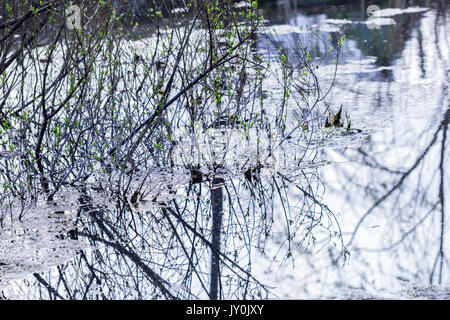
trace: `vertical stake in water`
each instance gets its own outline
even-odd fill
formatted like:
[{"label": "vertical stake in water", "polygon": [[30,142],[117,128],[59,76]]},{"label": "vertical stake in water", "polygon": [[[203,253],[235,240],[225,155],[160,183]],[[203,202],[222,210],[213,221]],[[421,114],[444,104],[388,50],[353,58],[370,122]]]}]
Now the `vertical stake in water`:
[{"label": "vertical stake in water", "polygon": [[211,194],[212,216],[213,214],[212,225],[212,232],[211,265],[211,274],[210,297],[211,300],[217,300],[218,298],[220,270],[220,234],[222,221],[223,203],[223,192],[222,188],[223,180],[222,178],[214,178],[212,183]]}]

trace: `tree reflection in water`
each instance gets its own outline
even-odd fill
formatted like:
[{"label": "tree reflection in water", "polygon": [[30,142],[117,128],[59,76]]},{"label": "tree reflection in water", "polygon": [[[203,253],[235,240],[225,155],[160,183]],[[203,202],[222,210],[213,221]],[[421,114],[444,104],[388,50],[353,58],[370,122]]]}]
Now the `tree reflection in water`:
[{"label": "tree reflection in water", "polygon": [[[361,289],[363,295],[391,293],[407,284],[445,284],[448,279],[448,239],[446,221],[448,187],[448,129],[450,117],[448,90],[449,47],[445,35],[448,29],[446,4],[440,0],[429,16],[409,15],[399,17],[397,26],[368,32],[361,25],[345,30],[351,40],[343,53],[343,76],[337,78],[333,97],[350,109],[355,124],[372,125],[367,140],[362,146],[346,143],[344,152],[312,147],[308,159],[325,159],[336,163],[320,168],[287,164],[275,170],[262,166],[248,166],[238,172],[216,162],[205,171],[198,167],[155,169],[137,175],[121,175],[103,184],[104,189],[97,193],[87,188],[81,191],[77,225],[82,226],[69,232],[68,237],[88,241],[92,248],[79,253],[75,260],[53,269],[45,274],[35,274],[36,283],[21,283],[22,289],[37,298],[82,299],[252,299],[275,297],[310,297],[319,293],[343,295],[347,289]],[[297,34],[268,39],[261,33],[256,44],[282,49],[291,62],[295,61]],[[360,59],[358,69],[375,56],[376,71],[355,70],[355,58]],[[287,1],[291,7],[279,7],[283,15],[293,15],[297,7],[296,1]],[[285,68],[278,79],[283,86],[290,70]],[[392,126],[377,128],[377,122],[392,120]],[[405,2],[388,1],[389,6],[404,8]],[[116,192],[112,186],[118,182],[127,192]],[[313,42],[310,47],[320,56],[324,53]],[[219,118],[211,117],[209,125],[212,129]],[[246,154],[248,145],[235,149]],[[262,87],[255,86],[260,96],[265,93]],[[291,260],[300,270],[292,272]],[[340,34],[333,32],[332,40],[337,41]],[[165,152],[163,159],[170,159],[171,152]],[[282,118],[277,116],[275,123],[282,124]],[[281,141],[290,142],[286,134]],[[407,59],[410,53],[417,61]]]},{"label": "tree reflection in water", "polygon": [[[373,130],[366,142],[358,148],[327,152],[325,158],[336,161],[335,165],[319,169],[326,188],[325,200],[333,211],[342,213],[339,219],[343,232],[344,242],[351,255],[345,268],[336,268],[333,264],[333,256],[326,253],[306,256],[307,262],[301,264],[306,276],[298,276],[295,288],[289,284],[288,272],[274,279],[283,287],[279,293],[289,295],[288,291],[298,289],[295,295],[308,297],[312,294],[324,294],[334,297],[405,297],[448,298],[449,265],[448,258],[448,225],[445,220],[448,209],[448,144],[449,102],[448,87],[449,46],[445,36],[448,31],[448,15],[445,2],[437,1],[433,9],[424,15],[405,15],[396,17],[397,26],[367,33],[365,29],[351,24],[345,33],[350,39],[342,52],[343,61],[333,94],[346,106],[352,106],[349,113],[361,115],[357,120],[372,124]],[[388,63],[381,63],[382,68],[368,71],[365,58],[378,66],[381,58]],[[435,285],[444,289],[442,295],[432,293]],[[394,7],[405,8],[408,4],[388,3]],[[388,39],[384,44],[377,43],[378,39]],[[297,261],[306,257],[298,255]],[[385,124],[379,125],[380,117]],[[332,16],[334,8],[327,13]],[[340,19],[350,19],[345,15]]]},{"label": "tree reflection in water", "polygon": [[87,239],[93,248],[81,253],[74,261],[61,266],[43,276],[36,275],[43,288],[35,287],[40,298],[79,299],[137,299],[162,298],[166,299],[229,298],[250,299],[267,297],[270,288],[252,274],[252,254],[264,254],[267,242],[275,241],[277,245],[274,259],[283,261],[290,257],[292,250],[310,247],[313,242],[321,244],[336,240],[339,235],[333,215],[312,193],[316,193],[308,180],[314,173],[301,170],[296,177],[280,175],[265,178],[253,173],[249,180],[245,177],[229,179],[215,178],[210,182],[192,183],[182,190],[178,189],[172,200],[151,203],[152,209],[142,211],[128,204],[118,202],[115,209],[109,210],[93,207],[87,194],[82,197],[85,204],[79,213],[79,224],[86,226],[81,230],[75,229],[68,234],[72,239]]}]

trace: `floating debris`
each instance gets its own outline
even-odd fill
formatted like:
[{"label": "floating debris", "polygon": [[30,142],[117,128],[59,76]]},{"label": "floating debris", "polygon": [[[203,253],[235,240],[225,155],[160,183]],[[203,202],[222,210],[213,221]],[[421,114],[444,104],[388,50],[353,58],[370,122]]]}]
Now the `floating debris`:
[{"label": "floating debris", "polygon": [[39,62],[43,63],[47,63],[52,61],[50,57],[46,56],[42,56],[38,58]]},{"label": "floating debris", "polygon": [[0,159],[4,158],[9,159],[13,157],[19,156],[17,152],[5,151],[0,151]]}]

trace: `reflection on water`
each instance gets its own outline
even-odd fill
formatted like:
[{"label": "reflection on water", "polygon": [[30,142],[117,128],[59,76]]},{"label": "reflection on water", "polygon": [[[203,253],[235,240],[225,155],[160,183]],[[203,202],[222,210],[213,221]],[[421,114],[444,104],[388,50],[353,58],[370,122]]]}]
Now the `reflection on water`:
[{"label": "reflection on water", "polygon": [[[308,156],[309,163],[298,167],[298,161],[288,162],[279,170],[265,172],[266,168],[241,167],[242,173],[193,170],[186,172],[147,172],[135,181],[116,181],[136,190],[127,201],[116,201],[119,196],[88,190],[75,196],[84,204],[74,215],[70,231],[62,236],[67,243],[83,243],[64,252],[66,261],[78,250],[74,259],[55,268],[58,259],[49,263],[47,272],[20,280],[31,270],[14,265],[20,276],[10,270],[15,261],[12,256],[0,262],[4,298],[123,299],[180,298],[185,299],[209,298],[246,299],[268,298],[369,297],[423,297],[448,298],[449,273],[448,252],[449,173],[448,130],[450,119],[450,99],[448,95],[450,49],[447,34],[450,29],[445,2],[373,1],[382,7],[406,9],[416,5],[429,10],[412,10],[389,16],[395,22],[368,28],[365,1],[339,5],[325,5],[326,1],[298,2],[287,0],[265,3],[267,26],[279,34],[274,37],[262,32],[258,36],[258,49],[276,51],[281,47],[295,67],[295,49],[301,44],[313,52],[313,58],[322,57],[328,49],[320,40],[330,38],[337,44],[340,35],[346,35],[334,88],[326,102],[334,112],[342,106],[350,113],[353,127],[362,129],[362,135],[334,139],[332,144],[322,144]],[[317,71],[323,86],[328,87],[333,81],[334,57],[320,61]],[[277,99],[275,93],[265,99]]]},{"label": "reflection on water", "polygon": [[[284,18],[290,25],[315,24],[319,30],[323,20],[326,25],[333,19],[340,32],[347,36],[333,96],[333,103],[337,108],[341,103],[351,111],[356,126],[367,126],[373,129],[366,142],[359,147],[340,151],[328,150],[326,158],[336,161],[334,165],[325,166],[318,171],[325,187],[324,200],[333,212],[340,213],[339,221],[350,257],[343,268],[334,266],[332,256],[325,250],[309,255],[297,252],[296,269],[272,269],[273,284],[280,284],[277,291],[281,297],[352,296],[396,297],[410,294],[413,286],[423,287],[440,284],[448,287],[448,225],[444,219],[448,209],[449,178],[448,167],[448,127],[450,111],[448,92],[449,69],[448,16],[444,1],[423,4],[431,9],[420,13],[394,15],[395,24],[371,30],[364,25],[353,22],[363,20],[364,0],[359,9],[356,5],[343,7],[320,7],[320,13],[313,8],[302,7],[295,14],[289,10],[284,13]],[[293,47],[293,35],[285,35],[284,44]],[[404,9],[411,5],[410,3],[397,6]],[[311,42],[311,48],[318,48]]]}]

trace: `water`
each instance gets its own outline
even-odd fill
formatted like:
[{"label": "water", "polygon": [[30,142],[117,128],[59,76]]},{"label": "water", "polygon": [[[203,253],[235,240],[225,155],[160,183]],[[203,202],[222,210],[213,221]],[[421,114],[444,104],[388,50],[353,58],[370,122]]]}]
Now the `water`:
[{"label": "water", "polygon": [[[350,115],[355,134],[337,130],[321,132],[313,145],[306,149],[304,133],[296,133],[276,154],[276,167],[270,155],[263,154],[267,167],[254,168],[245,159],[247,154],[258,155],[252,134],[245,135],[241,132],[215,133],[219,149],[205,151],[210,134],[199,138],[202,157],[196,183],[190,183],[192,171],[179,167],[145,171],[127,181],[119,177],[91,179],[93,189],[71,194],[70,199],[56,199],[61,208],[53,210],[41,205],[38,211],[65,211],[64,216],[50,213],[44,222],[41,215],[28,214],[26,221],[4,226],[1,238],[0,290],[5,298],[47,298],[56,296],[32,275],[38,273],[61,297],[69,299],[95,299],[208,298],[208,291],[223,298],[429,298],[448,299],[449,277],[448,249],[449,175],[448,129],[450,100],[448,94],[450,51],[447,34],[450,30],[446,5],[441,2],[416,2],[420,9],[382,11],[382,19],[373,25],[368,25],[363,4],[300,6],[291,1],[263,4],[268,29],[278,32],[276,38],[263,31],[259,33],[257,49],[263,54],[283,48],[293,66],[296,62],[295,48],[302,44],[311,50],[321,85],[326,89],[333,81],[334,57],[322,58],[328,48],[318,40],[346,35],[340,57],[335,84],[326,101],[334,114],[342,106]],[[219,173],[207,166],[219,154],[225,138],[238,158],[224,159],[224,170]],[[140,192],[128,194],[128,205],[107,192],[107,184],[119,184]],[[280,100],[281,91],[270,92],[272,79],[267,79],[264,98],[267,102]],[[294,121],[298,115],[296,108],[289,108],[287,117]],[[83,206],[74,210],[70,204],[82,198]],[[391,2],[391,7],[408,8]],[[19,241],[20,246],[12,245],[11,240]]]},{"label": "water", "polygon": [[[286,298],[319,296],[346,297],[408,297],[407,290],[413,286],[424,287],[441,283],[448,288],[448,226],[443,218],[448,211],[449,177],[448,140],[443,136],[448,127],[449,100],[448,89],[450,52],[447,34],[449,27],[445,5],[435,7],[436,3],[427,3],[429,9],[420,13],[405,13],[392,16],[396,23],[371,30],[359,22],[368,19],[360,14],[363,7],[354,6],[299,8],[296,13],[282,14],[273,20],[292,26],[313,25],[312,29],[320,30],[331,21],[337,32],[343,33],[347,36],[333,94],[335,108],[342,104],[352,116],[354,126],[370,128],[371,134],[360,147],[341,150],[327,150],[327,159],[335,161],[335,164],[322,167],[318,172],[324,184],[324,200],[333,212],[340,213],[339,220],[350,258],[343,268],[335,266],[327,249],[313,254],[297,253],[296,268],[275,268],[268,273],[278,285],[279,296]],[[292,46],[292,39],[286,34],[286,45]],[[440,185],[444,189],[440,196]]]}]

